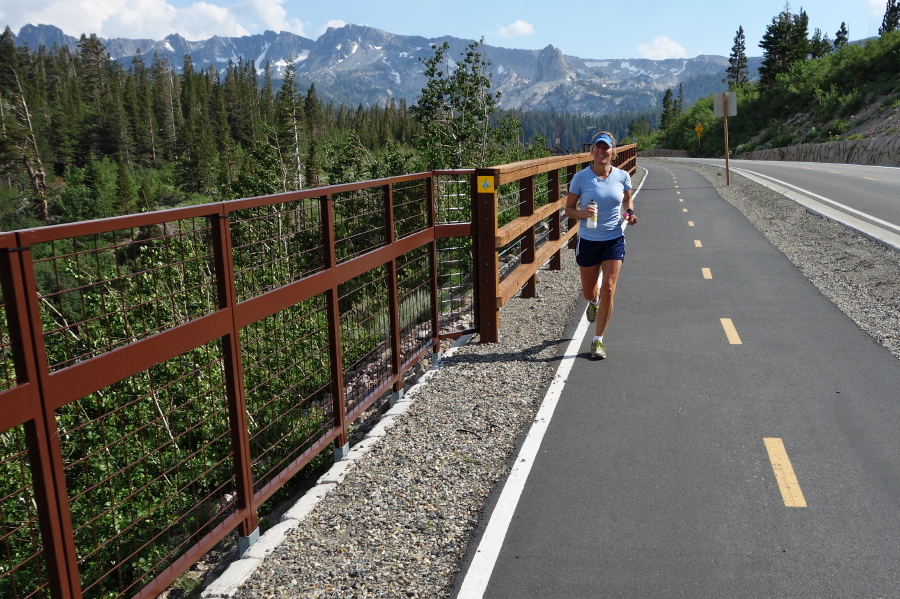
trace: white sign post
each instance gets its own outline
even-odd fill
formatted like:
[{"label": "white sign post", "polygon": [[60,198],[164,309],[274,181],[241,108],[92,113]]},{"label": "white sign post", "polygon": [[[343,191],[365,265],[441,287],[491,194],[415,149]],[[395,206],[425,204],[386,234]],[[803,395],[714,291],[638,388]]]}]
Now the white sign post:
[{"label": "white sign post", "polygon": [[724,137],[725,149],[726,171],[726,185],[730,185],[729,149],[728,132],[728,116],[735,116],[737,113],[736,92],[715,93],[713,97],[714,103],[714,116],[724,118]]}]

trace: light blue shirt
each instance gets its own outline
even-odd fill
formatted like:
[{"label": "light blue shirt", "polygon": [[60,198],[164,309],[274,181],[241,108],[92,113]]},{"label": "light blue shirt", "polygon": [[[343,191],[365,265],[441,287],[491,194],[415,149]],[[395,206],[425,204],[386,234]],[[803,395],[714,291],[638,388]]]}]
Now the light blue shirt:
[{"label": "light blue shirt", "polygon": [[596,241],[603,241],[615,239],[622,235],[622,204],[624,199],[625,191],[633,189],[629,172],[613,167],[608,177],[604,181],[588,167],[574,175],[569,184],[568,192],[579,196],[578,203],[580,209],[585,209],[591,200],[597,202],[598,216],[597,227],[593,229],[587,228],[587,219],[581,219],[578,234],[580,238]]}]

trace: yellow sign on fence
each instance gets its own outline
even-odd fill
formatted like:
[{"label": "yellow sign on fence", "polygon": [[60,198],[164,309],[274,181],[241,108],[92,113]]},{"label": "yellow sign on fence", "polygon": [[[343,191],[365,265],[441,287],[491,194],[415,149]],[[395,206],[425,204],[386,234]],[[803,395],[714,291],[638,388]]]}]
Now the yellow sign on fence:
[{"label": "yellow sign on fence", "polygon": [[478,193],[494,193],[494,176],[478,176],[477,181],[478,189]]}]

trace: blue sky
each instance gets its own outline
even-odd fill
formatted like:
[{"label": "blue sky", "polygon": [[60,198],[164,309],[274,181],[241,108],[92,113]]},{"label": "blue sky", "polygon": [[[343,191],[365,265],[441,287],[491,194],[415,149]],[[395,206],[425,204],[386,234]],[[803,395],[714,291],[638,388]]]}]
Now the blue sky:
[{"label": "blue sky", "polygon": [[[215,36],[243,36],[268,30],[287,31],[315,39],[329,27],[347,24],[366,25],[396,34],[434,37],[445,35],[468,39],[484,38],[487,44],[510,48],[539,49],[551,44],[567,54],[583,58],[680,58],[708,54],[729,55],[738,26],[745,30],[747,55],[760,56],[759,41],[773,18],[785,8],[785,0],[756,0],[752,2],[732,2],[720,0],[646,0],[630,3],[523,0],[513,3],[486,0],[235,0],[0,0],[0,26],[10,26],[16,34],[24,24],[53,24],[74,37],[89,32],[105,38],[160,39],[175,32],[192,41]],[[886,6],[886,0],[808,0],[791,4],[792,13],[804,9],[810,17],[810,35],[816,27],[833,39],[842,22],[847,23],[851,41],[877,35]]]}]

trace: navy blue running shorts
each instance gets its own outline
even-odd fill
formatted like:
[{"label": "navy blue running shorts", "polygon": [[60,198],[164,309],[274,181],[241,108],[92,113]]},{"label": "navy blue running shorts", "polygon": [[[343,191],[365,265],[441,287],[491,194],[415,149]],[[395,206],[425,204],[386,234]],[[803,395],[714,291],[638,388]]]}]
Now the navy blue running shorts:
[{"label": "navy blue running shorts", "polygon": [[595,241],[583,239],[579,237],[576,249],[576,263],[580,266],[586,267],[595,266],[607,260],[619,260],[624,261],[625,253],[625,237],[621,236],[615,239],[606,241]]}]

